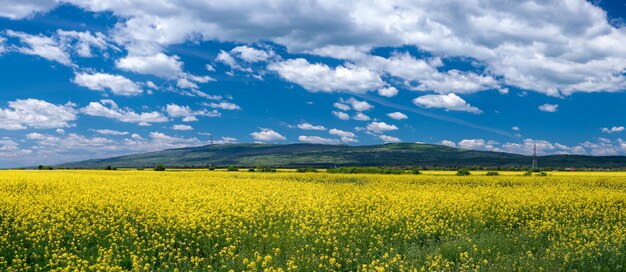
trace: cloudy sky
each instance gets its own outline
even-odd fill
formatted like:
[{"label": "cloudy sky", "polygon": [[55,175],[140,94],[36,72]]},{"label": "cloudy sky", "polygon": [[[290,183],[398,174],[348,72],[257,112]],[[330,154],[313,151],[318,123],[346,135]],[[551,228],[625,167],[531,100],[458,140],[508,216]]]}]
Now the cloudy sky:
[{"label": "cloudy sky", "polygon": [[626,4],[621,0],[498,1],[494,0],[398,1],[305,1],[97,0],[0,0],[0,167],[44,164],[206,144],[212,132],[216,142],[311,143],[362,145],[390,142],[417,142],[441,144],[479,150],[492,150],[528,154],[535,142],[541,154],[564,153],[598,155],[626,154]]}]

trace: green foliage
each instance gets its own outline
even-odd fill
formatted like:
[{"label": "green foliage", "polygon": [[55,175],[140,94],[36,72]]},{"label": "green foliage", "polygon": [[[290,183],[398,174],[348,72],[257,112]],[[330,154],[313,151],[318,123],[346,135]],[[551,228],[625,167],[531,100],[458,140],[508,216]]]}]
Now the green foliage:
[{"label": "green foliage", "polygon": [[306,167],[302,168],[297,168],[296,171],[300,173],[314,172],[318,172],[317,168],[311,167]]},{"label": "green foliage", "polygon": [[416,175],[422,174],[420,173],[422,172],[418,169],[413,169],[409,170],[410,173]]},{"label": "green foliage", "polygon": [[544,172],[538,172],[540,173],[536,174],[536,176],[543,176],[541,177],[545,176],[548,176],[548,174]]},{"label": "green foliage", "polygon": [[109,165],[103,170],[117,170],[117,167],[112,167]]},{"label": "green foliage", "polygon": [[254,168],[250,168],[249,167],[248,172],[255,172],[255,169]]},{"label": "green foliage", "polygon": [[51,166],[49,166],[39,165],[38,168],[40,170],[53,170],[55,169]]},{"label": "green foliage", "polygon": [[165,171],[165,166],[161,164],[157,165],[154,169],[154,171]]},{"label": "green foliage", "polygon": [[532,172],[528,171],[526,172],[521,176],[526,176],[527,177],[532,176]]},{"label": "green foliage", "polygon": [[463,168],[461,169],[459,169],[456,174],[458,176],[467,176],[471,175],[471,171],[470,173],[469,169]]},{"label": "green foliage", "polygon": [[402,169],[383,167],[342,167],[338,168],[332,168],[327,170],[328,173],[332,173],[353,174],[403,174],[406,172]]},{"label": "green foliage", "polygon": [[257,171],[260,172],[276,172],[276,169],[275,168],[271,168],[266,167],[262,168],[257,168]]},{"label": "green foliage", "polygon": [[238,167],[233,165],[230,166],[225,170],[230,171],[239,171]]},{"label": "green foliage", "polygon": [[213,171],[216,169],[214,166],[210,166],[209,165],[208,170]]},{"label": "green foliage", "polygon": [[143,169],[145,168],[136,168],[136,170],[141,171],[145,170]]},{"label": "green foliage", "polygon": [[486,176],[498,176],[500,175],[499,172],[494,171],[490,171],[486,173]]}]

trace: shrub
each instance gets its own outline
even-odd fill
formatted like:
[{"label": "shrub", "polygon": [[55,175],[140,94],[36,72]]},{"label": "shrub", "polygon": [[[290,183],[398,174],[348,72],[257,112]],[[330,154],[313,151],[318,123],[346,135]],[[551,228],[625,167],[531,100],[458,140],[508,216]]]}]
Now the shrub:
[{"label": "shrub", "polygon": [[145,170],[143,169],[145,168],[136,168],[136,170],[141,171]]},{"label": "shrub", "polygon": [[107,170],[117,170],[117,167],[112,167],[109,165],[104,169]]},{"label": "shrub", "polygon": [[216,169],[214,166],[210,166],[209,165],[208,170],[212,171]]},{"label": "shrub", "polygon": [[401,169],[382,167],[341,167],[339,168],[332,168],[327,170],[328,173],[334,173],[357,174],[362,173],[369,174],[401,174],[406,173]]},{"label": "shrub", "polygon": [[417,169],[411,169],[410,172],[412,174],[417,175],[421,174],[421,171]]},{"label": "shrub", "polygon": [[539,173],[535,175],[537,176],[548,176],[548,174],[544,172],[539,172]]},{"label": "shrub", "polygon": [[268,167],[264,168],[257,169],[257,171],[262,172],[276,172],[276,169],[274,168],[266,168]]},{"label": "shrub", "polygon": [[532,172],[528,171],[526,172],[521,176],[532,176]]},{"label": "shrub", "polygon": [[40,170],[53,170],[53,168],[54,167],[50,166],[39,165],[38,168]]},{"label": "shrub", "polygon": [[471,175],[471,173],[468,169],[462,168],[464,169],[459,169],[456,174],[458,176],[466,176]]},{"label": "shrub", "polygon": [[248,171],[251,172],[255,172],[255,169],[253,168],[249,168]]},{"label": "shrub", "polygon": [[154,171],[163,171],[165,170],[165,166],[161,164],[157,165],[154,169]]},{"label": "shrub", "polygon": [[316,168],[312,167],[306,167],[304,168],[297,168],[296,171],[301,173],[312,172],[318,172],[318,170]]},{"label": "shrub", "polygon": [[498,176],[500,175],[499,172],[494,171],[490,171],[486,173],[486,176]]},{"label": "shrub", "polygon": [[227,169],[227,171],[239,171],[238,167],[234,166],[229,166]]}]

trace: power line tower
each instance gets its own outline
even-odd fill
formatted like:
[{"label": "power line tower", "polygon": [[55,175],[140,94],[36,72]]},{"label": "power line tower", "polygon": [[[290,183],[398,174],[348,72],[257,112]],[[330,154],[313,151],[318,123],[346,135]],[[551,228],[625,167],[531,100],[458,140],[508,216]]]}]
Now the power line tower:
[{"label": "power line tower", "polygon": [[537,168],[537,161],[536,148],[536,144],[534,144],[533,148],[532,165],[532,170],[538,169]]}]

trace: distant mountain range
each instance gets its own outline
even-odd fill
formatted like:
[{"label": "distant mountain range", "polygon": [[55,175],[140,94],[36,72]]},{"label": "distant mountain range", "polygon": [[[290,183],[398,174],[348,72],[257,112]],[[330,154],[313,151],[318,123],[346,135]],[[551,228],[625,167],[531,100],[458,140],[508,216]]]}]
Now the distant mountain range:
[{"label": "distant mountain range", "polygon": [[[403,143],[393,144],[359,146],[308,144],[233,144],[213,145],[211,153],[209,146],[183,148],[100,159],[95,159],[61,164],[56,167],[73,168],[103,168],[108,166],[117,167],[153,167],[159,163],[172,168],[197,167],[205,167],[210,164],[217,166],[235,165],[241,167],[299,167],[382,166],[456,167],[529,167],[533,159],[529,156],[498,152],[469,150],[439,145]],[[538,157],[539,167],[568,168],[626,168],[626,156],[618,156],[548,155]]]}]

